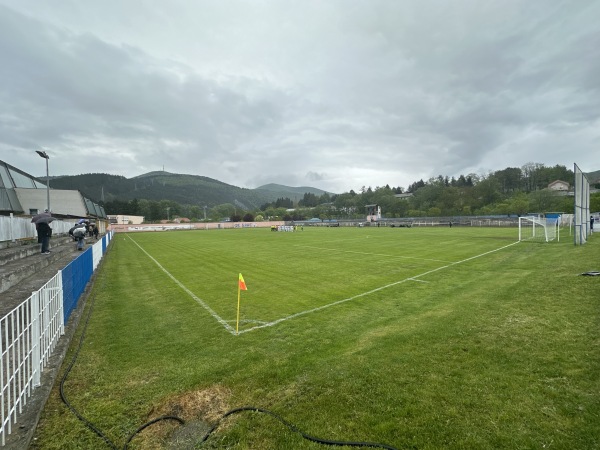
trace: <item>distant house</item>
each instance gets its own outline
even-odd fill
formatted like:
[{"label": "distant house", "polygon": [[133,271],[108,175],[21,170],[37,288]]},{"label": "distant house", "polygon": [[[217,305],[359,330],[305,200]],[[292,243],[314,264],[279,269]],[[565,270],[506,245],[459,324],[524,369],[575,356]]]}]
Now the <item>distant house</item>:
[{"label": "distant house", "polygon": [[177,223],[189,223],[191,222],[189,218],[182,217],[178,217],[172,220],[174,221],[172,222]]},{"label": "distant house", "polygon": [[381,219],[382,218],[381,207],[377,204],[372,204],[370,205],[365,205],[366,212],[367,216],[366,218],[367,222],[374,222]]},{"label": "distant house", "polygon": [[556,191],[569,191],[570,187],[570,183],[560,180],[556,180],[548,184],[548,189]]}]

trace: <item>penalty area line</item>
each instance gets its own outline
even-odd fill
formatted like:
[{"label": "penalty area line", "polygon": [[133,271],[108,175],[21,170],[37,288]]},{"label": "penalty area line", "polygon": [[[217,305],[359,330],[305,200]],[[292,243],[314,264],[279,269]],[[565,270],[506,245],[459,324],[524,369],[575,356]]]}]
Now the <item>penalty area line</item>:
[{"label": "penalty area line", "polygon": [[131,236],[126,236],[131,239],[133,243],[155,263],[158,267],[182,289],[200,305],[216,320],[228,331],[232,334],[236,334],[234,328],[230,325],[223,319],[202,300],[198,297],[192,292],[169,272],[153,257],[134,240]]},{"label": "penalty area line", "polygon": [[382,286],[360,294],[333,302],[329,304],[308,310],[303,311],[281,318],[277,320],[260,325],[247,329],[239,331],[240,334],[263,328],[274,326],[285,321],[316,312],[351,301],[394,286],[399,285],[408,281],[415,281],[426,282],[428,281],[418,280],[417,279],[429,274],[460,264],[473,260],[507,248],[519,243],[518,241],[493,250],[442,266],[412,277],[407,278]]}]

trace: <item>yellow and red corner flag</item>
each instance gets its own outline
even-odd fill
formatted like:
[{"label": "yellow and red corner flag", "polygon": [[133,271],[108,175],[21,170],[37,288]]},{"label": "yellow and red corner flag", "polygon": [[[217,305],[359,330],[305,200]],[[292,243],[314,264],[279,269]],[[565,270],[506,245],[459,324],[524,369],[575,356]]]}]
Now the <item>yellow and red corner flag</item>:
[{"label": "yellow and red corner flag", "polygon": [[247,290],[247,287],[243,278],[242,274],[240,272],[239,277],[239,288],[242,290]]},{"label": "yellow and red corner flag", "polygon": [[240,294],[241,290],[242,290],[246,291],[247,289],[245,282],[241,273],[239,273],[238,286],[238,295],[237,310],[236,331],[236,336],[238,333],[239,322],[240,310]]}]

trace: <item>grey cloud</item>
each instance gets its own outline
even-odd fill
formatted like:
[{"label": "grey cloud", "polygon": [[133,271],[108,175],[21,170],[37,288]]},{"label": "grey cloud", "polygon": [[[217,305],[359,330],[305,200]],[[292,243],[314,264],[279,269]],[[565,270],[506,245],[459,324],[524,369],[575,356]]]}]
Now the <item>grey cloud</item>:
[{"label": "grey cloud", "polygon": [[325,174],[312,172],[308,172],[305,177],[307,180],[311,182],[316,181],[320,181],[327,178],[327,175]]},{"label": "grey cloud", "polygon": [[166,4],[148,1],[95,3],[85,0],[61,4],[41,4],[27,0],[0,0],[0,76],[0,149],[18,149],[19,158],[36,145],[47,145],[55,152],[54,168],[73,174],[79,169],[68,162],[75,151],[104,154],[106,171],[132,176],[164,166],[176,171],[203,175],[250,187],[271,182],[298,185],[314,182],[318,187],[335,192],[385,184],[406,186],[417,179],[519,166],[530,160],[551,164],[571,164],[571,155],[562,149],[567,142],[581,154],[581,166],[595,163],[592,150],[597,145],[599,116],[600,33],[594,18],[600,15],[599,3],[581,0],[565,3],[509,0],[484,2],[390,1],[351,2],[338,0],[295,3],[271,1],[199,3],[175,0]]}]

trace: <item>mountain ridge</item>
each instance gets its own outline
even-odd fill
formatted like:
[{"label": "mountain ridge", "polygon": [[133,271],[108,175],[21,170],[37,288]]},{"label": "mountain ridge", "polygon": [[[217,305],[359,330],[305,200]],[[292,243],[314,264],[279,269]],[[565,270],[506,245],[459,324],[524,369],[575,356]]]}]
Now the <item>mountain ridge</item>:
[{"label": "mountain ridge", "polygon": [[183,204],[212,207],[223,203],[242,204],[255,209],[266,203],[271,203],[280,198],[289,198],[295,202],[302,199],[306,192],[322,196],[326,191],[310,187],[296,187],[274,184],[268,184],[252,189],[238,187],[205,176],[185,174],[176,174],[163,171],[153,171],[130,178],[119,175],[113,175],[101,173],[90,173],[71,176],[53,176],[50,183],[51,188],[60,189],[79,190],[85,196],[96,202],[117,200],[122,201],[139,200],[143,199],[156,201],[168,200]]}]

